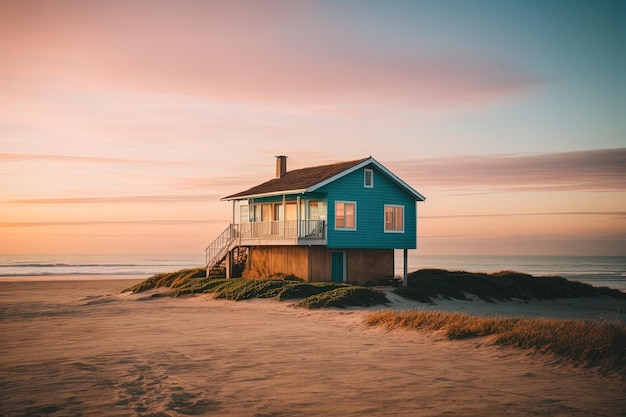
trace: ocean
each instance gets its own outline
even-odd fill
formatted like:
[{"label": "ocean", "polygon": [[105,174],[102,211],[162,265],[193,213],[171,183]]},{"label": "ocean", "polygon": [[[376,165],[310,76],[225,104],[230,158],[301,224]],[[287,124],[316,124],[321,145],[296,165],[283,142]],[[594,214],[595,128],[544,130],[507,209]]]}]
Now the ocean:
[{"label": "ocean", "polygon": [[148,277],[157,273],[176,271],[180,269],[204,266],[205,260],[204,253],[190,255],[181,254],[169,255],[107,254],[82,254],[78,255],[70,254],[30,254],[0,255],[0,280],[7,280],[25,277],[52,279],[56,277],[78,276],[96,279],[101,276],[111,276],[115,278],[124,279],[130,276]]},{"label": "ocean", "polygon": [[[204,253],[191,254],[156,255],[108,254],[86,255],[22,255],[0,255],[0,280],[33,279],[45,280],[64,279],[71,276],[82,279],[98,279],[104,276],[122,279],[132,277],[136,278],[147,277],[158,273],[175,271],[181,269],[201,266],[205,263]],[[490,273],[505,270],[516,271],[538,276],[559,276],[588,283],[595,286],[605,286],[626,291],[626,257],[614,256],[464,256],[428,256],[409,252],[408,267],[409,271],[427,268],[435,268]],[[403,266],[401,250],[396,252],[395,274],[401,276]]]}]

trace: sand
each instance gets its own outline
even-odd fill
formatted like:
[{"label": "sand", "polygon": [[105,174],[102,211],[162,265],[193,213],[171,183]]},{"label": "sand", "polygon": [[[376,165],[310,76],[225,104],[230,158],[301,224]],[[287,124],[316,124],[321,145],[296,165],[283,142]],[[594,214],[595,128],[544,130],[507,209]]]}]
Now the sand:
[{"label": "sand", "polygon": [[[483,339],[448,341],[435,334],[366,328],[361,322],[371,309],[304,310],[271,300],[236,302],[212,299],[208,294],[181,298],[153,297],[153,293],[130,295],[118,291],[139,281],[94,281],[0,282],[0,416],[183,416],[187,415],[276,417],[297,416],[626,416],[626,385],[616,377],[602,375],[593,369],[576,368],[549,357],[514,349],[489,346]],[[520,309],[527,313],[536,308],[564,316],[575,314],[592,317],[618,315],[618,309],[626,310],[623,304],[579,308],[580,299],[560,303],[521,303],[441,302],[436,306],[417,305],[430,309],[444,308],[502,314]],[[411,308],[415,305],[399,299],[393,305]]]}]

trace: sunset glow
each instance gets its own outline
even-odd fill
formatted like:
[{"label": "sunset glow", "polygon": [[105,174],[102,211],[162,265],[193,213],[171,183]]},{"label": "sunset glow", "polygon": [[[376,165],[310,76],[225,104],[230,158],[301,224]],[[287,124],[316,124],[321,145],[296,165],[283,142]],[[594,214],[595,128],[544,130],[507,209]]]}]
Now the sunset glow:
[{"label": "sunset glow", "polygon": [[386,1],[136,1],[20,0],[0,3],[0,253],[198,253],[230,223],[232,207],[219,199],[274,177],[274,155],[288,155],[288,170],[372,156],[428,199],[418,206],[418,252],[430,255],[626,255],[626,19],[626,5],[620,1],[438,2]]}]

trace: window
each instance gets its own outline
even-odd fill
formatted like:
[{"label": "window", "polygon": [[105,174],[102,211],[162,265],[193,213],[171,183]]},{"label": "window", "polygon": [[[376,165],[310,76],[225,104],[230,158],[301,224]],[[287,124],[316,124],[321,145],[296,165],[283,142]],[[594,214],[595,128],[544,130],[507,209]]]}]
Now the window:
[{"label": "window", "polygon": [[240,223],[248,223],[250,222],[249,213],[249,206],[247,205],[241,205],[240,208]]},{"label": "window", "polygon": [[335,229],[339,229],[356,230],[356,202],[335,202]]},{"label": "window", "polygon": [[385,232],[404,232],[404,207],[395,205],[384,205],[384,221],[385,223],[384,228]]},{"label": "window", "polygon": [[364,187],[367,188],[373,188],[373,180],[374,182],[373,174],[373,170],[371,169],[364,169]]}]

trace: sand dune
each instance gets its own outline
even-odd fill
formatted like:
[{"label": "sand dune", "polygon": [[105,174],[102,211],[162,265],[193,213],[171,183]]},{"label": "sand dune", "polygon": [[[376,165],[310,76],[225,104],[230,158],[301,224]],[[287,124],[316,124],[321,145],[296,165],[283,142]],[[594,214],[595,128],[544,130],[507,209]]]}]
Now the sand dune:
[{"label": "sand dune", "polygon": [[[549,357],[489,346],[478,340],[450,342],[432,334],[366,328],[362,323],[368,309],[310,311],[269,300],[238,302],[216,300],[204,295],[175,299],[144,294],[119,294],[120,290],[135,282],[112,281],[0,282],[0,415],[7,416],[137,416],[181,416],[186,415],[231,416],[499,416],[504,415],[591,416],[616,416],[626,414],[626,386],[616,378],[599,375],[594,369],[576,369]],[[617,307],[599,304],[584,314],[617,314]],[[546,303],[547,308],[568,316],[567,304]],[[481,303],[456,304],[460,311],[481,307]],[[502,303],[491,309],[510,309],[516,303]],[[443,303],[425,308],[454,308],[454,304]],[[571,311],[581,313],[573,304]]]}]

